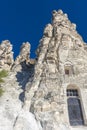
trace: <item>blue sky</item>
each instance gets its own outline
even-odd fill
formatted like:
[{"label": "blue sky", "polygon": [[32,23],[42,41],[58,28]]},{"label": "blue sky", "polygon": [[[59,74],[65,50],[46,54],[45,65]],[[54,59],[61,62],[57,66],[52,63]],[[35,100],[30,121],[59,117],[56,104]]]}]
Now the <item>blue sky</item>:
[{"label": "blue sky", "polygon": [[23,42],[29,41],[31,44],[31,56],[32,58],[36,56],[35,55],[34,53],[36,49],[43,34],[43,30],[46,24],[50,23],[51,21],[51,14],[52,10],[56,10],[61,9],[66,13],[67,13],[69,18],[72,22],[77,24],[77,30],[82,36],[85,42],[87,42],[87,0],[0,0],[0,42],[3,40],[10,40],[13,45],[14,57],[15,57],[19,54],[20,46]]}]

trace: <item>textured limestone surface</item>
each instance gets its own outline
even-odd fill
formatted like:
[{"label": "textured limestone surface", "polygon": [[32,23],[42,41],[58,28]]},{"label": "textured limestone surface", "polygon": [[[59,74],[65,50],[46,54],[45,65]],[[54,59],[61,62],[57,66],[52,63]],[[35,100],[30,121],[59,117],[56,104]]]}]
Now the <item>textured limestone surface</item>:
[{"label": "textured limestone surface", "polygon": [[11,67],[14,61],[13,58],[12,45],[10,42],[11,41],[6,40],[4,42],[3,40],[1,44],[0,45],[0,68],[3,69],[1,68],[5,69],[4,68],[8,70],[10,70]]},{"label": "textured limestone surface", "polygon": [[[19,55],[14,62],[11,62],[11,67],[8,77],[4,79],[6,81],[0,86],[4,89],[4,93],[2,97],[0,97],[0,130],[87,130],[87,46],[86,44],[76,30],[76,25],[69,20],[67,14],[64,14],[62,10],[55,11],[55,9],[52,14],[52,23],[46,25],[45,30],[44,28],[43,36],[38,47],[36,53],[38,58],[34,59],[30,59],[30,44],[27,42],[22,45]],[[67,99],[68,101],[67,93],[67,89],[77,89],[79,94],[79,100],[81,100],[81,104],[83,116],[84,124],[82,125],[72,126],[70,125]],[[3,65],[1,67],[3,70]],[[71,116],[73,116],[73,112],[72,114]]]},{"label": "textured limestone surface", "polygon": [[30,57],[30,43],[28,42],[24,43],[23,43],[20,49],[20,53],[17,57],[15,61],[15,64],[19,64],[24,61],[28,61]]}]

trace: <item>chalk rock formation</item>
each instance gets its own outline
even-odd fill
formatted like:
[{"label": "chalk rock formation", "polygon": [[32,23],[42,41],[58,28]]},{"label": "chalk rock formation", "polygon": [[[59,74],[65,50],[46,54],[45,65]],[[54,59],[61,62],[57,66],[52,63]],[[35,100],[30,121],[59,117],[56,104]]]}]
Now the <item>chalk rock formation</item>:
[{"label": "chalk rock formation", "polygon": [[[40,123],[42,127],[42,130],[72,130],[74,129],[70,127],[69,121],[67,103],[67,89],[69,84],[70,88],[75,89],[76,87],[74,86],[78,86],[78,89],[82,90],[81,93],[86,90],[82,88],[87,80],[86,76],[87,74],[87,52],[85,48],[85,46],[87,46],[83,41],[81,36],[77,33],[76,29],[76,25],[71,23],[69,20],[67,15],[65,14],[60,10],[58,11],[53,11],[53,17],[52,24],[48,24],[44,30],[44,34],[42,39],[40,41],[40,45],[38,46],[37,53],[38,59],[36,65],[35,65],[33,82],[31,83],[31,87],[26,89],[25,96],[24,109],[28,110],[30,107],[30,111],[34,114],[36,118]],[[84,107],[86,107],[87,93],[85,93],[85,98],[83,95],[83,101]],[[83,130],[87,128],[82,127]],[[85,114],[87,113],[85,108]],[[84,119],[84,122],[86,122],[86,119]]]},{"label": "chalk rock formation", "polygon": [[20,49],[20,53],[18,57],[16,58],[15,63],[15,64],[19,64],[25,61],[27,61],[25,62],[29,61],[30,55],[30,43],[28,42],[24,43],[23,43]]},{"label": "chalk rock formation", "polygon": [[4,42],[3,40],[1,44],[0,45],[0,67],[1,69],[5,69],[10,70],[11,67],[14,61],[13,56],[12,47],[12,43],[11,45],[10,41],[6,40]]},{"label": "chalk rock formation", "polygon": [[5,81],[2,85],[1,83],[1,87],[2,87],[4,91],[3,96],[0,97],[0,130],[39,130],[38,126],[38,122],[35,120],[35,116],[31,113],[30,113],[28,109],[28,111],[24,111],[23,106],[24,99],[25,93],[25,86],[27,83],[29,79],[30,81],[31,72],[31,70],[33,74],[33,71],[31,67],[30,67],[25,70],[20,71],[20,70],[16,72],[9,72],[9,73],[8,77],[3,80]]},{"label": "chalk rock formation", "polygon": [[33,65],[35,64],[35,59],[30,59],[30,43],[28,42],[25,43],[24,42],[20,48],[20,52],[16,59],[12,68],[12,70],[17,71],[19,71],[19,68],[21,70],[22,69],[26,69],[26,66],[27,68],[30,64]]},{"label": "chalk rock formation", "polygon": [[0,96],[0,130],[79,130],[87,130],[87,125],[86,127],[87,121],[87,46],[84,42],[81,36],[77,33],[76,29],[76,25],[70,22],[67,15],[62,12],[62,10],[56,11],[54,9],[52,17],[52,23],[47,25],[44,30],[43,36],[38,47],[37,52],[37,59],[35,65],[33,60],[30,59],[30,43],[24,43],[21,48],[21,51],[14,64],[12,68],[12,72],[10,72],[8,77],[5,79],[5,83],[1,85],[5,92],[1,98]]}]

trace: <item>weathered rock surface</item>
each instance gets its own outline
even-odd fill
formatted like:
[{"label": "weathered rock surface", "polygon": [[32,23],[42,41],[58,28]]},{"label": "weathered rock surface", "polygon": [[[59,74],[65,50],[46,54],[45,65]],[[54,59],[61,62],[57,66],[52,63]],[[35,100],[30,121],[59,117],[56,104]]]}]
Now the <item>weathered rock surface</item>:
[{"label": "weathered rock surface", "polygon": [[33,66],[35,64],[36,60],[35,59],[31,59],[30,56],[30,43],[28,42],[25,43],[24,42],[20,48],[20,52],[15,61],[14,62],[13,66],[12,67],[13,72],[14,71],[18,71],[24,69],[26,69],[29,65]]},{"label": "weathered rock surface", "polygon": [[30,57],[30,43],[28,42],[24,43],[23,43],[20,49],[20,53],[18,57],[16,58],[15,63],[16,64],[20,64],[20,63],[25,61],[28,62]]},{"label": "weathered rock surface", "polygon": [[39,130],[38,125],[38,124],[35,119],[35,116],[31,113],[29,111],[25,111],[23,108],[23,106],[25,95],[25,87],[28,82],[28,81],[32,81],[33,67],[34,66],[29,66],[25,68],[22,68],[21,72],[20,69],[16,72],[17,71],[13,72],[15,71],[9,72],[9,73],[8,77],[3,80],[6,81],[2,84],[1,85],[2,89],[3,87],[4,92],[2,97],[0,97],[0,130],[29,130],[29,129],[32,130]]},{"label": "weathered rock surface", "polygon": [[6,40],[4,42],[3,40],[1,44],[0,45],[0,68],[2,69],[6,68],[4,69],[10,70],[12,65],[14,61],[13,57],[12,46],[10,42],[11,41]]},{"label": "weathered rock surface", "polygon": [[[37,51],[37,60],[30,60],[30,45],[28,42],[23,44],[19,55],[16,59],[14,63],[11,67],[12,68],[7,78],[5,78],[5,83],[2,84],[2,87],[5,91],[2,97],[0,97],[0,130],[81,130],[87,130],[86,123],[87,125],[87,45],[83,41],[82,37],[77,33],[76,29],[76,25],[70,22],[66,13],[65,15],[61,10],[57,11],[53,10],[52,23],[47,25],[44,30],[43,37],[40,41]],[[79,99],[81,99],[82,111],[84,119],[84,125],[78,125],[73,127],[70,125],[67,99],[68,101],[67,93],[67,89],[77,89],[79,93]],[[72,115],[73,117],[73,112]]]}]

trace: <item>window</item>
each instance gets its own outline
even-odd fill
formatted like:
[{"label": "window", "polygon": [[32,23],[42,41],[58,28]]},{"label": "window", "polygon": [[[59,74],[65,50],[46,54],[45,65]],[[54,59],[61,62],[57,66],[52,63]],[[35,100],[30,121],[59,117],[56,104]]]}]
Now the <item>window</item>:
[{"label": "window", "polygon": [[73,76],[74,72],[73,66],[72,62],[67,60],[64,64],[64,74],[67,76]]},{"label": "window", "polygon": [[70,64],[65,64],[64,67],[65,75],[67,75],[71,76],[73,73],[73,66]]},{"label": "window", "polygon": [[69,69],[65,69],[65,74],[68,75],[69,75]]},{"label": "window", "polygon": [[67,92],[67,96],[68,100],[67,98],[68,105],[68,109],[69,117],[70,125],[73,126],[84,125],[84,121],[82,112],[80,99],[78,94],[78,90],[76,89],[68,89]]},{"label": "window", "polygon": [[78,96],[78,92],[77,89],[68,89],[67,92],[67,96],[75,96],[73,97]]}]

